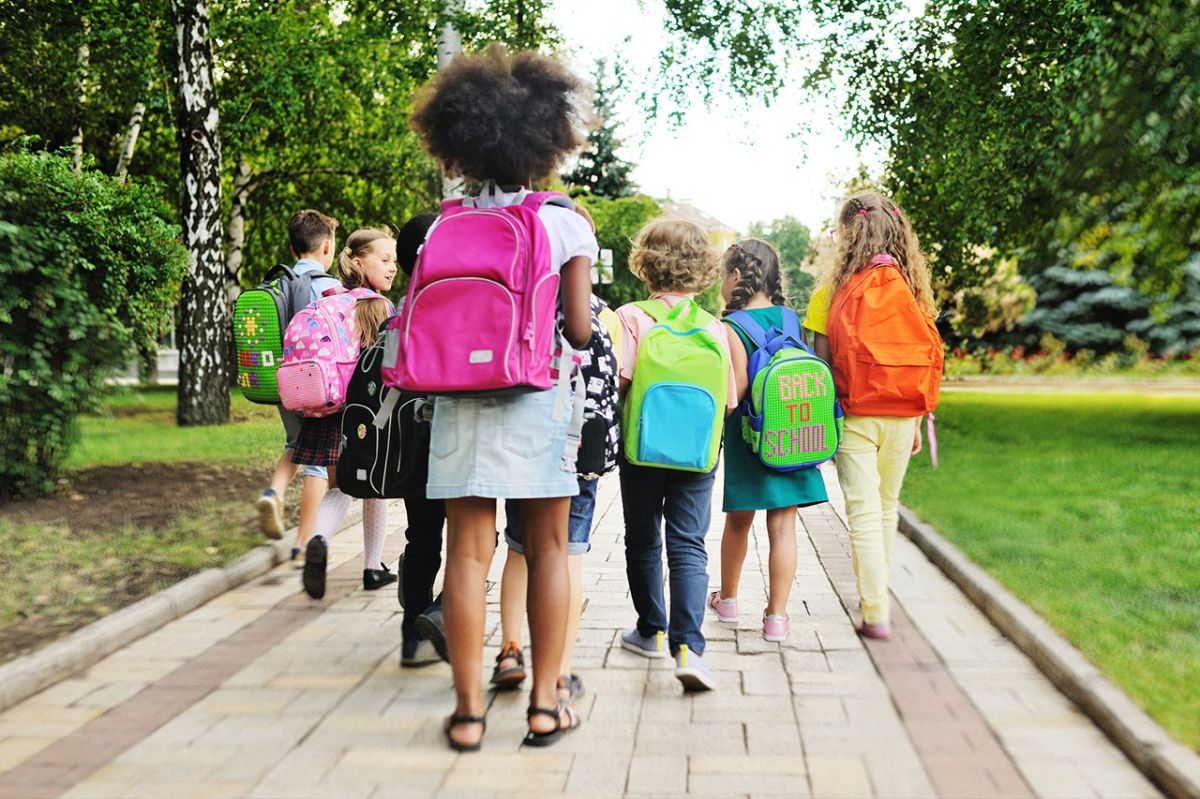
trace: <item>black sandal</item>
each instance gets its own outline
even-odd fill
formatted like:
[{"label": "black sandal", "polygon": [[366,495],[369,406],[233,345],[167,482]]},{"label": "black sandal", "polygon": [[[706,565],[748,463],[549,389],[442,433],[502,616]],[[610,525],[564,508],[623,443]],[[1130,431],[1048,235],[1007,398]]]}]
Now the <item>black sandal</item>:
[{"label": "black sandal", "polygon": [[[508,641],[496,657],[496,663],[490,683],[498,690],[514,690],[519,688],[525,679],[526,675],[523,654],[514,641]],[[516,666],[502,669],[501,663],[507,659],[515,660]]]},{"label": "black sandal", "polygon": [[[486,731],[486,718],[482,716],[452,714],[445,722],[443,732],[451,749],[460,752],[473,752],[481,749],[483,735]],[[454,727],[472,723],[482,724],[481,739],[473,744],[464,744],[456,741],[451,737],[450,732]]]},{"label": "black sandal", "polygon": [[[527,720],[536,715],[542,715],[554,718],[556,722],[555,729],[545,732],[536,732],[532,730],[528,730],[522,745],[537,747],[547,747],[558,741],[564,734],[572,732],[581,726],[582,721],[572,706],[560,702],[554,710],[532,706],[527,709]],[[571,724],[566,727],[562,726],[564,713],[569,717]]]}]

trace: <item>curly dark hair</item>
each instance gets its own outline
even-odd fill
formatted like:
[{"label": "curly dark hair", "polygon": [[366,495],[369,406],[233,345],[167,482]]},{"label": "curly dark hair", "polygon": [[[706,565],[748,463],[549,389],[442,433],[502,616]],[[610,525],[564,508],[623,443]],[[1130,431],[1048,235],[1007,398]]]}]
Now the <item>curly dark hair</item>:
[{"label": "curly dark hair", "polygon": [[474,181],[494,180],[502,184],[527,185],[555,174],[564,158],[583,144],[591,117],[587,104],[588,84],[556,60],[529,51],[512,54],[502,45],[494,45],[482,54],[459,56],[416,94],[410,123],[428,151],[450,176],[461,176]]}]

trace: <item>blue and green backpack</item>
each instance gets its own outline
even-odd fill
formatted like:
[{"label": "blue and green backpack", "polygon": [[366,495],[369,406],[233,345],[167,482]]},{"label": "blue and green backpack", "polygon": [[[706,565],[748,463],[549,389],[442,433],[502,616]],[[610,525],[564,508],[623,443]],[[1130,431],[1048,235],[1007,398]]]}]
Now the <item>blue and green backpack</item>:
[{"label": "blue and green backpack", "polygon": [[765,466],[778,471],[787,472],[814,466],[833,457],[841,441],[843,429],[843,411],[837,399],[832,369],[802,342],[799,319],[791,309],[782,307],[783,331],[773,327],[765,331],[745,310],[729,314],[723,318],[743,332],[758,347],[748,358],[749,390],[739,406],[744,441]]},{"label": "blue and green backpack", "polygon": [[718,459],[728,392],[729,358],[727,347],[706,327],[714,318],[690,298],[670,308],[656,300],[634,303],[656,322],[638,344],[635,369],[623,408],[624,454],[627,461],[636,465],[706,473],[714,468]]}]

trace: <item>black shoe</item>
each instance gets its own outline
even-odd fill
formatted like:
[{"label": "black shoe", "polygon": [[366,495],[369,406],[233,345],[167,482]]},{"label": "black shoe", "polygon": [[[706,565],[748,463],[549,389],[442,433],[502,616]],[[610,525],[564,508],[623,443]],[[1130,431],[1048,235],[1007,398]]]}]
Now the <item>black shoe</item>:
[{"label": "black shoe", "polygon": [[398,580],[397,576],[384,566],[380,569],[365,569],[363,572],[363,589],[369,591],[377,590]]},{"label": "black shoe", "polygon": [[415,624],[417,632],[426,640],[432,644],[440,657],[446,662],[450,662],[448,654],[443,616],[441,606],[436,606],[429,609],[417,617]]},{"label": "black shoe", "polygon": [[302,577],[302,582],[304,589],[309,596],[315,599],[322,599],[325,593],[326,582],[327,548],[324,539],[320,536],[314,536],[308,543],[305,553],[305,560]]},{"label": "black shoe", "polygon": [[421,667],[434,664],[439,661],[439,655],[431,644],[426,640],[416,637],[402,640],[400,665],[405,668]]},{"label": "black shoe", "polygon": [[405,554],[401,553],[398,560],[397,569],[397,580],[398,584],[397,595],[399,605],[403,610],[405,606],[403,579],[405,559]]}]

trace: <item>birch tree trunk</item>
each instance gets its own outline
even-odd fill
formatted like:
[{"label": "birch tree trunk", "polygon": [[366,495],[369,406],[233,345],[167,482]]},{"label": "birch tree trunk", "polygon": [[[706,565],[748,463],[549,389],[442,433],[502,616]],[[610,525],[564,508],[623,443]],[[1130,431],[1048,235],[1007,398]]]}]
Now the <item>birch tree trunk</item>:
[{"label": "birch tree trunk", "polygon": [[[438,56],[438,71],[446,68],[456,56],[462,52],[462,36],[453,26],[452,15],[462,12],[464,5],[464,0],[443,0],[442,13],[446,17],[439,35],[437,52]],[[451,178],[443,175],[443,200],[463,195],[464,189],[462,178]]]},{"label": "birch tree trunk", "polygon": [[178,67],[177,76],[181,188],[181,210],[184,243],[190,254],[189,272],[183,283],[180,308],[180,353],[177,422],[180,426],[222,424],[229,420],[230,401],[228,367],[230,331],[228,303],[225,290],[221,208],[221,156],[218,132],[218,111],[209,28],[208,6],[206,0],[171,0],[176,23]]},{"label": "birch tree trunk", "polygon": [[[134,105],[127,127],[125,136],[114,175],[120,183],[124,184],[127,178],[129,168],[144,119],[146,110],[145,102],[140,99]],[[153,88],[153,79],[146,84],[145,94],[149,95]]]},{"label": "birch tree trunk", "polygon": [[240,290],[239,276],[244,260],[245,232],[245,211],[251,194],[255,188],[253,171],[245,157],[239,157],[237,171],[234,178],[233,191],[227,229],[228,243],[225,264],[225,280],[230,302],[234,302]]},{"label": "birch tree trunk", "polygon": [[72,140],[72,162],[74,171],[78,173],[82,171],[84,135],[83,122],[85,109],[87,102],[87,83],[90,66],[90,49],[87,38],[90,34],[90,26],[86,16],[82,22],[82,39],[77,51],[77,62],[78,76],[76,86],[77,91],[76,116]]}]

